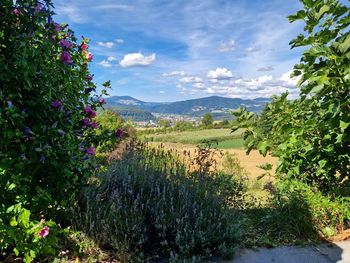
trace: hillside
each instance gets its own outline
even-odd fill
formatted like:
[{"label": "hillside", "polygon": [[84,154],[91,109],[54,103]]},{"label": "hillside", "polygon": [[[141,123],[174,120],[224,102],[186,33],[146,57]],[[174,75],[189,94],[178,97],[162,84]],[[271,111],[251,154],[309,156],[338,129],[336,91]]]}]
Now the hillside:
[{"label": "hillside", "polygon": [[226,117],[230,111],[239,107],[244,106],[250,111],[257,112],[261,111],[269,99],[261,98],[253,99],[251,100],[235,98],[228,98],[216,96],[188,100],[169,103],[163,103],[145,102],[129,96],[114,96],[106,98],[107,106],[113,107],[135,109],[144,110],[149,112],[165,114],[173,114],[197,116],[201,116],[206,113],[211,113],[215,116]]}]

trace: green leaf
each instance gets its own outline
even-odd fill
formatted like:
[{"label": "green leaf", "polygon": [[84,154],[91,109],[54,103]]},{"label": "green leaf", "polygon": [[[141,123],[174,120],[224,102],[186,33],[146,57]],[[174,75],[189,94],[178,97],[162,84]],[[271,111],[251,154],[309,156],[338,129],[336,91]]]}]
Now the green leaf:
[{"label": "green leaf", "polygon": [[18,224],[18,223],[15,216],[11,218],[10,222],[10,226],[17,226]]},{"label": "green leaf", "polygon": [[323,5],[320,9],[318,13],[315,14],[315,16],[316,20],[320,20],[320,19],[324,14],[330,10],[330,7],[327,5]]},{"label": "green leaf", "polygon": [[28,227],[29,226],[30,218],[30,211],[24,208],[23,208],[21,213],[18,217],[18,223],[24,226],[24,227]]},{"label": "green leaf", "polygon": [[267,141],[263,141],[259,143],[257,147],[257,148],[262,155],[265,156],[266,156],[268,148],[268,144]]},{"label": "green leaf", "polygon": [[343,53],[347,52],[347,51],[350,47],[350,34],[348,34],[344,41],[342,42],[344,43],[339,44],[338,49],[341,53]]},{"label": "green leaf", "polygon": [[341,120],[340,121],[340,125],[339,126],[343,132],[350,124],[350,122],[345,122]]}]

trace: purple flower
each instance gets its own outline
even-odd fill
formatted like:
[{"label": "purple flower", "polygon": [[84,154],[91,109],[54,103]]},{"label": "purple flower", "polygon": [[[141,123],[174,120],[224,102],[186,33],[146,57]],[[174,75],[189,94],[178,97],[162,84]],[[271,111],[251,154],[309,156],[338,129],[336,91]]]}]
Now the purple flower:
[{"label": "purple flower", "polygon": [[92,110],[94,109],[91,108],[91,106],[87,106],[85,107],[84,108],[84,112],[91,118],[97,117],[96,116],[96,112]]},{"label": "purple flower", "polygon": [[83,122],[83,126],[87,126],[90,125],[90,120],[87,118],[85,118],[81,121]]},{"label": "purple flower", "polygon": [[96,122],[92,122],[91,125],[91,127],[95,129],[98,128],[98,124]]},{"label": "purple flower", "polygon": [[122,138],[123,134],[124,136],[124,131],[120,128],[118,128],[115,133],[115,136],[118,138]]},{"label": "purple flower", "polygon": [[57,131],[61,137],[64,137],[66,133],[61,129],[60,129]]},{"label": "purple flower", "polygon": [[73,46],[71,42],[66,39],[61,39],[60,41],[60,45],[62,48],[69,49],[73,47],[71,46]]},{"label": "purple flower", "polygon": [[37,14],[41,12],[44,8],[44,5],[40,3],[37,3],[36,7],[35,8],[34,13]]},{"label": "purple flower", "polygon": [[54,23],[54,29],[57,33],[58,32],[62,31],[63,27],[59,24],[58,23]]},{"label": "purple flower", "polygon": [[63,51],[60,56],[60,60],[64,63],[68,65],[72,64],[73,63],[70,53],[67,51]]},{"label": "purple flower", "polygon": [[106,103],[104,98],[101,97],[101,99],[100,97],[98,101],[100,105],[102,105]]},{"label": "purple flower", "polygon": [[30,128],[29,127],[25,127],[24,129],[24,133],[28,135],[34,135],[34,134]]},{"label": "purple flower", "polygon": [[59,100],[56,100],[52,102],[51,105],[53,108],[57,109],[61,108],[62,104]]},{"label": "purple flower", "polygon": [[45,161],[45,156],[41,155],[40,159],[38,160],[42,163],[46,162]]},{"label": "purple flower", "polygon": [[12,101],[8,100],[7,102],[8,106],[8,108],[12,109],[13,108],[13,104]]},{"label": "purple flower", "polygon": [[86,78],[89,82],[90,81],[93,79],[93,76],[91,75],[87,75]]},{"label": "purple flower", "polygon": [[94,90],[93,88],[86,88],[85,90],[85,94],[87,94]]},{"label": "purple flower", "polygon": [[44,238],[49,235],[49,227],[47,226],[43,227],[39,232],[39,236],[43,238]]},{"label": "purple flower", "polygon": [[86,149],[86,153],[89,155],[95,155],[95,148],[91,146],[92,147],[90,147]]},{"label": "purple flower", "polygon": [[13,11],[13,13],[15,16],[19,16],[20,14],[20,10],[17,8],[16,7]]}]

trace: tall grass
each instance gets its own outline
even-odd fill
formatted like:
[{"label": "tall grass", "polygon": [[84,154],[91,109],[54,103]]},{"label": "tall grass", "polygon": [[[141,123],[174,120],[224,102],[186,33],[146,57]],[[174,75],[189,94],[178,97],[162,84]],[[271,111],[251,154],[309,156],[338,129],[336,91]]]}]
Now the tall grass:
[{"label": "tall grass", "polygon": [[209,257],[213,255],[225,255],[232,254],[233,249],[237,244],[239,232],[237,225],[238,218],[232,196],[240,196],[244,194],[244,185],[228,174],[217,173],[213,174],[203,170],[193,171],[189,173],[185,166],[175,154],[159,149],[150,148],[139,144],[130,148],[120,160],[116,160],[107,170],[98,176],[98,183],[86,188],[81,199],[79,218],[77,226],[91,237],[101,246],[117,252],[119,260],[126,262],[143,261],[147,259],[168,258],[179,259]]}]

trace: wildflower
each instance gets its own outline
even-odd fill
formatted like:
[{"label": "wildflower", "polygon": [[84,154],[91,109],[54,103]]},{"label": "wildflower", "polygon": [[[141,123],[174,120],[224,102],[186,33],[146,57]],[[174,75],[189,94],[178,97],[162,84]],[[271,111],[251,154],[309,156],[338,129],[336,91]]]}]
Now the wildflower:
[{"label": "wildflower", "polygon": [[96,122],[92,122],[91,125],[91,127],[95,129],[98,128],[98,124]]},{"label": "wildflower", "polygon": [[87,75],[86,78],[89,82],[90,81],[93,79],[93,76],[91,75]]},{"label": "wildflower", "polygon": [[124,131],[120,128],[118,128],[115,133],[115,136],[118,138],[122,138],[123,134],[124,136]]},{"label": "wildflower", "polygon": [[95,148],[91,146],[92,147],[90,147],[86,149],[86,153],[89,155],[95,155]]},{"label": "wildflower", "polygon": [[51,105],[53,108],[57,109],[61,108],[62,104],[59,100],[56,100],[52,102]]},{"label": "wildflower", "polygon": [[66,39],[64,38],[65,39],[61,39],[60,42],[60,46],[63,48],[68,49],[72,48],[72,43]]},{"label": "wildflower", "polygon": [[68,65],[73,63],[72,59],[69,52],[65,51],[64,50],[61,54],[60,58],[62,62]]},{"label": "wildflower", "polygon": [[89,52],[87,54],[86,52],[86,57],[89,62],[92,61],[93,57],[93,54]]},{"label": "wildflower", "polygon": [[100,105],[102,105],[106,103],[104,98],[101,97],[101,99],[100,97],[98,101]]},{"label": "wildflower", "polygon": [[88,47],[86,43],[82,43],[81,46],[82,51],[86,51]]},{"label": "wildflower", "polygon": [[57,33],[58,32],[62,31],[63,27],[59,24],[58,23],[54,23],[54,29]]},{"label": "wildflower", "polygon": [[90,120],[87,118],[85,118],[81,121],[83,122],[83,126],[87,126],[90,125]]},{"label": "wildflower", "polygon": [[15,16],[19,16],[20,14],[20,10],[17,8],[16,7],[13,11],[13,13]]},{"label": "wildflower", "polygon": [[84,108],[84,112],[91,118],[97,117],[96,116],[96,112],[92,110],[91,106],[87,106],[85,107]]},{"label": "wildflower", "polygon": [[49,232],[49,227],[47,226],[43,227],[39,232],[39,236],[43,238],[46,238],[44,237],[48,236]]},{"label": "wildflower", "polygon": [[37,14],[41,12],[44,8],[43,4],[39,3],[38,3],[35,8],[34,13]]},{"label": "wildflower", "polygon": [[86,88],[85,90],[85,94],[87,94],[94,90],[93,88]]}]

